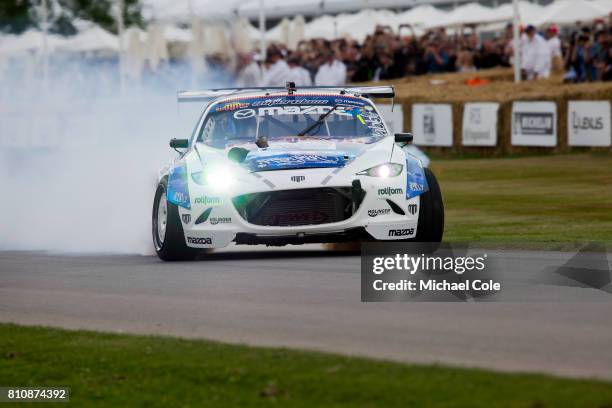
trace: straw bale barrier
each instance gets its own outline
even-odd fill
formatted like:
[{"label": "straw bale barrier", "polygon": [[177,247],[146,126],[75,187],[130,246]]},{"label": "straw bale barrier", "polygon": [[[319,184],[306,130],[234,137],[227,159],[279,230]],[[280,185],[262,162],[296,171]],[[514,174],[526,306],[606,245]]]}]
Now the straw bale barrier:
[{"label": "straw bale barrier", "polygon": [[[569,101],[574,100],[612,101],[612,83],[603,83],[565,84],[559,76],[548,79],[514,84],[512,80],[513,74],[512,69],[496,69],[471,73],[460,73],[411,77],[389,82],[396,87],[396,102],[403,106],[405,130],[410,130],[412,121],[412,105],[416,103],[444,103],[452,105],[453,119],[453,148],[437,147],[426,147],[425,150],[441,154],[472,153],[482,155],[502,155],[523,153],[582,151],[587,150],[612,152],[612,148],[580,148],[568,146],[567,112]],[[513,101],[553,101],[557,107],[557,146],[553,148],[539,147],[520,147],[511,145],[511,127],[512,107]],[[462,125],[464,104],[468,102],[497,102],[501,105],[498,114],[498,142],[496,147],[470,147],[462,146]],[[490,82],[475,86],[466,85],[467,81],[476,77]]]}]

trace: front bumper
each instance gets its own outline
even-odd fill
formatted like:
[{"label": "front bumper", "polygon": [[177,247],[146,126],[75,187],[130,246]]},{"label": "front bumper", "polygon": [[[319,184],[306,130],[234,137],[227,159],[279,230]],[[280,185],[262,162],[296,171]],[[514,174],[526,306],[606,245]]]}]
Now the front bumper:
[{"label": "front bumper", "polygon": [[[371,240],[399,240],[415,238],[417,232],[420,198],[406,199],[406,174],[387,179],[359,176],[341,169],[301,169],[254,173],[251,180],[241,180],[234,187],[223,192],[210,191],[199,185],[190,186],[191,210],[179,207],[187,244],[195,248],[222,248],[233,242],[240,244],[263,244],[274,245]],[[257,202],[255,207],[260,213],[245,212],[241,205],[241,197],[252,195],[273,196],[285,194],[289,197],[302,195],[302,200],[289,201],[287,205],[280,205],[279,201]],[[349,208],[344,212],[339,212],[337,207],[345,205]],[[206,219],[202,222],[202,214],[207,213]],[[362,190],[361,196],[356,195],[358,189]],[[339,192],[337,198],[331,191]],[[324,200],[325,194],[332,198]],[[338,198],[342,194],[344,199]]]}]

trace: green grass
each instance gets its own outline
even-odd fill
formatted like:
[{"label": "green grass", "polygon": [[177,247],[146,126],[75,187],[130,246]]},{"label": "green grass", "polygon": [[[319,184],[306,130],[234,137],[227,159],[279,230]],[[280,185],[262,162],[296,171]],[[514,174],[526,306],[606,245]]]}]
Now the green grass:
[{"label": "green grass", "polygon": [[612,243],[612,154],[569,154],[548,156],[484,159],[443,159],[434,161],[432,167],[439,179],[445,202],[446,218],[445,241],[516,243],[569,243],[596,241]]},{"label": "green grass", "polygon": [[479,370],[450,368],[439,366],[415,366],[319,353],[221,344],[209,341],[96,333],[0,324],[0,386],[69,386],[71,390],[71,405],[82,406],[211,406],[374,407],[456,407],[612,407],[612,384],[589,380],[571,380],[531,374],[503,374]]}]

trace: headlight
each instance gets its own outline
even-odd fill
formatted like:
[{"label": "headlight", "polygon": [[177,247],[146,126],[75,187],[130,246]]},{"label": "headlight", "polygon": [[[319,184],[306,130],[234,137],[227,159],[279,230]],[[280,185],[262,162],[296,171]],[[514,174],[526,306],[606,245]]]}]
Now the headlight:
[{"label": "headlight", "polygon": [[403,165],[394,163],[386,163],[367,169],[356,174],[359,175],[363,175],[373,177],[385,178],[394,177],[398,176],[403,171]]},{"label": "headlight", "polygon": [[206,185],[206,180],[204,176],[204,172],[202,171],[200,172],[195,172],[191,174],[192,180],[197,184],[202,185]]},{"label": "headlight", "polygon": [[230,188],[234,183],[234,178],[232,174],[231,169],[223,167],[219,167],[215,168],[207,169],[204,171],[191,173],[191,177],[194,182],[199,185],[206,186],[218,191],[224,191]]}]

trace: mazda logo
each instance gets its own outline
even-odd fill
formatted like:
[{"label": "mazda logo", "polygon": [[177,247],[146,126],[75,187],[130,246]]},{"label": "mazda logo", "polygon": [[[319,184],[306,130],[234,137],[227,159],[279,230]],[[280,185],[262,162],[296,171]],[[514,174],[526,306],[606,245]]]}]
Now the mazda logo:
[{"label": "mazda logo", "polygon": [[244,119],[253,117],[256,115],[256,111],[253,109],[242,109],[244,110],[239,110],[235,112],[233,116],[234,116],[235,119]]}]

